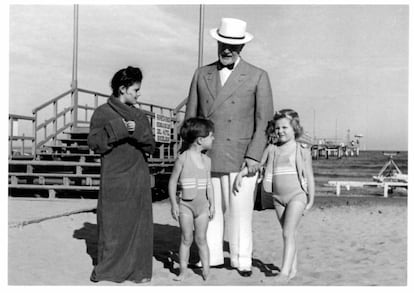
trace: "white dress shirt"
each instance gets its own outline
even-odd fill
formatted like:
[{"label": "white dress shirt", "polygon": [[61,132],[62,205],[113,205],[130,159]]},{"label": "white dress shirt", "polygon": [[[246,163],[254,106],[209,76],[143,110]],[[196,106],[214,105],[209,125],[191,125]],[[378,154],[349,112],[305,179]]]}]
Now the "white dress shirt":
[{"label": "white dress shirt", "polygon": [[225,67],[220,70],[219,71],[221,84],[223,87],[225,83],[232,72],[233,72],[240,60],[240,57],[238,57],[232,70],[231,70],[226,67]]}]

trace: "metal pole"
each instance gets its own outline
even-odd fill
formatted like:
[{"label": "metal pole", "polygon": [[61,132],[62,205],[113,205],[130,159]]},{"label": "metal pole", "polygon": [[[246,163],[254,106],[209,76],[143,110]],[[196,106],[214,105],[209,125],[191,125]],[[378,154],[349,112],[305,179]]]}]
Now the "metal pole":
[{"label": "metal pole", "polygon": [[[199,39],[198,58],[198,67],[201,67],[203,64],[203,43],[204,37],[203,39],[204,33],[204,5],[200,4],[200,8],[199,10],[200,14],[199,21]],[[182,102],[180,102],[178,106],[174,109],[174,113],[176,116],[183,107],[184,107],[187,102],[188,97],[187,99],[186,97]],[[180,120],[182,119],[178,118],[176,118]]]},{"label": "metal pole", "polygon": [[71,85],[72,93],[72,118],[73,126],[75,127],[77,126],[78,116],[78,92],[77,88],[78,88],[77,80],[78,54],[78,23],[79,5],[75,3],[74,8],[74,20],[73,43],[73,56],[72,77],[72,81]]},{"label": "metal pole", "polygon": [[337,144],[337,123],[338,121],[336,117],[335,124],[335,144]]},{"label": "metal pole", "polygon": [[198,62],[198,67],[201,67],[203,64],[203,50],[204,32],[204,5],[202,4],[200,4],[200,8],[199,27],[199,43]]},{"label": "metal pole", "polygon": [[316,139],[315,125],[316,123],[316,112],[314,108],[313,111],[313,143],[316,144],[317,144]]}]

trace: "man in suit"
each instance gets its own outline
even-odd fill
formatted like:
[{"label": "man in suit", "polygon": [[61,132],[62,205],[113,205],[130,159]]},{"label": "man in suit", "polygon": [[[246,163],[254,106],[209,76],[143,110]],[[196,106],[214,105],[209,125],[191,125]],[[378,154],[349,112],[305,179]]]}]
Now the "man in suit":
[{"label": "man in suit", "polygon": [[[252,216],[253,212],[259,163],[266,144],[265,130],[268,121],[272,119],[273,111],[273,105],[271,87],[267,73],[263,70],[248,63],[241,58],[240,54],[245,44],[253,39],[252,35],[246,31],[246,22],[232,18],[222,18],[220,27],[209,31],[211,36],[218,41],[218,61],[197,69],[193,77],[186,106],[186,118],[200,116],[211,120],[215,123],[214,141],[212,149],[208,154],[212,160],[212,181],[214,192],[216,215],[209,224],[207,235],[207,240],[210,251],[210,266],[220,266],[224,265],[223,244],[225,229],[229,242],[231,266],[237,269],[241,276],[250,276],[252,263]],[[236,193],[233,189],[233,183],[237,174],[244,165],[248,167],[250,176],[244,178],[241,189]]]}]

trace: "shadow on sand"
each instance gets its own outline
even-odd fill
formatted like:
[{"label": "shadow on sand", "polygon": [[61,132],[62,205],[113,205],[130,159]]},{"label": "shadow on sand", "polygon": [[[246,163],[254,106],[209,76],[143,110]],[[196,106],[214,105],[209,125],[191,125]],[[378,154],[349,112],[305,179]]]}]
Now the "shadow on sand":
[{"label": "shadow on sand", "polygon": [[[163,267],[167,269],[172,273],[178,275],[179,273],[179,257],[180,231],[179,227],[168,225],[154,224],[153,228],[154,230],[154,238],[153,255],[156,260],[163,263]],[[75,230],[73,234],[73,238],[81,240],[85,240],[86,252],[91,258],[92,264],[94,267],[97,263],[98,249],[98,229],[97,224],[93,224],[85,221],[82,228]],[[198,253],[196,245],[193,243],[190,250],[190,264],[196,264],[199,260]],[[188,266],[197,274],[201,275],[201,270],[194,265]]]},{"label": "shadow on sand", "polygon": [[[162,263],[164,268],[169,270],[172,274],[179,275],[179,256],[180,234],[180,228],[176,226],[157,224],[153,225],[154,232],[153,255],[156,260]],[[74,239],[85,240],[86,252],[91,258],[92,264],[94,267],[97,263],[98,247],[98,228],[96,224],[85,222],[81,228],[74,231],[73,235]],[[267,264],[256,258],[252,258],[252,266],[257,268],[266,276],[275,276],[281,270],[273,264]],[[199,260],[197,245],[193,242],[190,251],[189,268],[196,274],[201,276],[202,272],[200,267],[195,266]],[[224,265],[217,267],[229,270],[234,270],[231,265],[229,257],[225,257],[224,261]],[[224,243],[224,251],[229,252],[229,244],[226,240]]]}]

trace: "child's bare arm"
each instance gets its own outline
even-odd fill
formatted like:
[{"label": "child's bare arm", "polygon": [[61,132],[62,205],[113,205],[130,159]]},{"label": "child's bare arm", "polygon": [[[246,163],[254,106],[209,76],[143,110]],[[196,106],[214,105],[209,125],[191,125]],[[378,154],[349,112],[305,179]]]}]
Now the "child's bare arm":
[{"label": "child's bare arm", "polygon": [[313,206],[315,193],[315,184],[312,163],[311,153],[307,151],[306,153],[305,168],[307,174],[308,180],[307,185],[308,183],[308,196],[309,198],[308,203],[306,207],[306,210],[308,210]]},{"label": "child's bare arm", "polygon": [[173,169],[172,173],[170,177],[168,185],[168,189],[169,197],[171,205],[171,211],[172,217],[176,220],[178,220],[178,206],[177,199],[176,197],[178,180],[181,173],[183,167],[183,163],[180,157],[179,157],[175,163]]},{"label": "child's bare arm", "polygon": [[207,172],[208,176],[207,181],[207,195],[209,203],[209,205],[210,219],[212,219],[214,217],[215,211],[214,192],[212,184],[211,175],[211,160],[208,156],[207,158]]}]

